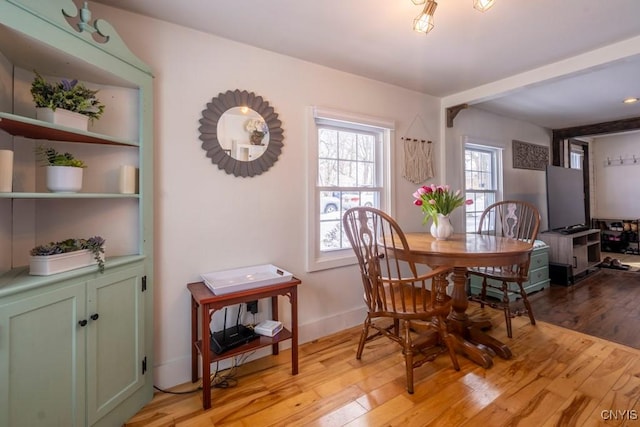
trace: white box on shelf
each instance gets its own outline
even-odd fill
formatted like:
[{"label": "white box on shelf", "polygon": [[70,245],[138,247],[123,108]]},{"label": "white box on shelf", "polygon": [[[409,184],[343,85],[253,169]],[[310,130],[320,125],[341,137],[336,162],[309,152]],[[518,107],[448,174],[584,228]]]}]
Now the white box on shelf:
[{"label": "white box on shelf", "polygon": [[80,250],[76,251],[53,255],[41,256],[30,256],[29,267],[29,274],[32,275],[46,276],[87,266],[97,263],[92,253],[88,250]]},{"label": "white box on shelf", "polygon": [[293,274],[271,264],[266,264],[235,269],[205,273],[200,275],[206,285],[215,295],[220,295],[286,282],[290,281],[293,276]]},{"label": "white box on shelf", "polygon": [[273,320],[264,320],[254,327],[255,332],[260,335],[272,337],[278,334],[283,328],[283,326],[281,322]]}]

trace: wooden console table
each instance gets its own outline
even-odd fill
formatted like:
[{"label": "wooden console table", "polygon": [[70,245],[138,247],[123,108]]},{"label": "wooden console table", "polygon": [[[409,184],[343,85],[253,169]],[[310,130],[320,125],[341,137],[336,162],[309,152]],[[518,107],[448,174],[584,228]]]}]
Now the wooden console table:
[{"label": "wooden console table", "polygon": [[[288,339],[292,340],[291,356],[292,370],[292,375],[296,375],[298,371],[298,334],[297,301],[297,286],[301,284],[300,280],[294,277],[291,281],[258,288],[221,295],[216,295],[202,282],[188,283],[187,287],[191,294],[191,325],[192,347],[192,382],[198,382],[198,352],[202,357],[202,378],[203,408],[208,410],[211,406],[211,389],[209,381],[211,371],[210,363],[271,345],[274,356],[279,353],[278,343]],[[291,308],[291,331],[285,328],[273,337],[262,336],[243,345],[218,355],[211,351],[211,340],[202,338],[209,336],[211,318],[216,311],[228,306],[265,298],[271,297],[272,315],[273,320],[278,320],[278,295],[288,296]],[[202,312],[200,328],[198,326],[198,308],[202,308]]]}]

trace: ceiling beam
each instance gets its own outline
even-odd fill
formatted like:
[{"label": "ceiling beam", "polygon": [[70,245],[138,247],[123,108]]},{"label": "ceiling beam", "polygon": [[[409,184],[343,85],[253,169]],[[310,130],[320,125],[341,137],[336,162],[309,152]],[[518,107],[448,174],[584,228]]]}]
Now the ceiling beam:
[{"label": "ceiling beam", "polygon": [[553,130],[553,139],[557,140],[581,136],[597,135],[621,132],[636,130],[640,130],[640,117],[631,118],[600,123]]},{"label": "ceiling beam", "polygon": [[583,136],[600,135],[636,130],[640,130],[640,117],[635,117],[626,119],[573,127],[552,130],[552,164],[558,166],[562,166],[564,155],[564,146],[561,142],[566,139]]}]

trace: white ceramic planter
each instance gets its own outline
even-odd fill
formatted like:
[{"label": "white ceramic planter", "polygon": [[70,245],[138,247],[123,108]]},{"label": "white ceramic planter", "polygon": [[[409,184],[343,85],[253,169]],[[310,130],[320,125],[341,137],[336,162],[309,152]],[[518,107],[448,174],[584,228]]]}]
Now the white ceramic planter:
[{"label": "white ceramic planter", "polygon": [[80,191],[82,187],[83,169],[84,168],[68,166],[47,166],[46,175],[47,189],[52,192],[73,193]]},{"label": "white ceramic planter", "polygon": [[46,276],[87,266],[92,265],[97,263],[92,253],[88,250],[77,251],[53,255],[43,256],[30,256],[29,263],[29,275]]},{"label": "white ceramic planter", "polygon": [[54,111],[48,108],[40,108],[36,108],[36,119],[59,125],[86,131],[88,128],[88,123],[89,117],[82,114],[58,108]]}]

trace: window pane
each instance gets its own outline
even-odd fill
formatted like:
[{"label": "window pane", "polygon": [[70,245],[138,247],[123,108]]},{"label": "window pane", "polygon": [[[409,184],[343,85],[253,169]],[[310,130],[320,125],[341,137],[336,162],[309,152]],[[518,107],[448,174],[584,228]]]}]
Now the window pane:
[{"label": "window pane", "polygon": [[[320,250],[324,251],[340,249],[344,247],[342,243],[343,242],[342,223],[338,220],[333,220],[331,221],[321,221],[320,226]],[[347,243],[347,247],[349,247]]]},{"label": "window pane", "polygon": [[337,158],[337,131],[329,129],[320,129],[319,131],[318,152],[319,158]]},{"label": "window pane", "polygon": [[320,158],[318,162],[318,185],[325,187],[328,186],[338,186],[338,161],[333,159],[324,159]]},{"label": "window pane", "polygon": [[340,158],[348,160],[356,160],[356,150],[355,152],[356,144],[356,139],[357,135],[350,132],[338,131],[339,141],[339,148],[338,152]]},{"label": "window pane", "polygon": [[338,185],[344,187],[350,187],[357,186],[357,175],[358,163],[355,161],[339,161],[339,168],[340,172]]}]

